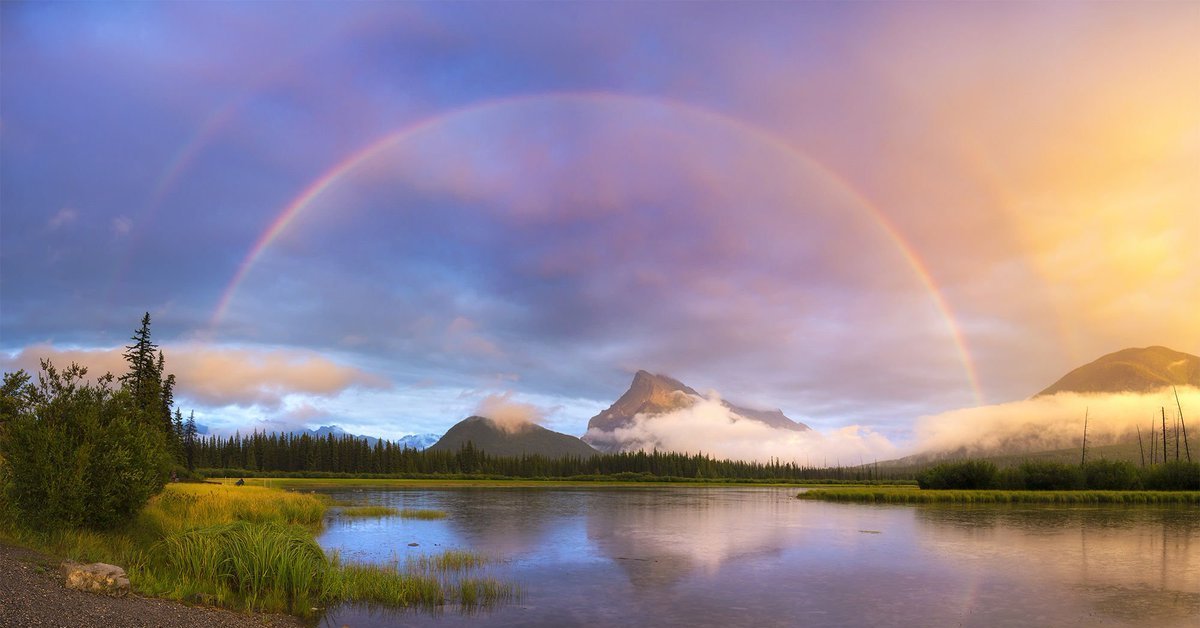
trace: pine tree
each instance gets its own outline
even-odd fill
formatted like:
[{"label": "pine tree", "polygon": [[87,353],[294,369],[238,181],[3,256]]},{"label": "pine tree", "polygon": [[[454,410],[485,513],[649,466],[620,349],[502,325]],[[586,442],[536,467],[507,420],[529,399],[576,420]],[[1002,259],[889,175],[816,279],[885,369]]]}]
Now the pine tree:
[{"label": "pine tree", "polygon": [[152,407],[150,400],[158,394],[151,395],[151,389],[159,387],[158,373],[156,373],[155,354],[157,347],[151,340],[150,325],[150,316],[147,311],[142,318],[140,327],[131,338],[134,343],[126,347],[124,358],[129,367],[128,372],[119,379],[131,394],[137,407],[144,412]]},{"label": "pine tree", "polygon": [[189,471],[193,471],[194,467],[196,450],[197,430],[194,418],[194,410],[192,410],[183,428],[183,441],[186,465]]}]

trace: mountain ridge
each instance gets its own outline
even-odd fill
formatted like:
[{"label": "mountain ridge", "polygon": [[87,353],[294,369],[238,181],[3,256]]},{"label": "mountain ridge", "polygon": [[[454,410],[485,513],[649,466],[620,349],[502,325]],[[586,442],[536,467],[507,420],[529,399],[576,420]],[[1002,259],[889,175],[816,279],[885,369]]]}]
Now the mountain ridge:
[{"label": "mountain ridge", "polygon": [[429,447],[429,451],[457,451],[470,441],[473,447],[490,455],[513,457],[525,455],[539,455],[549,458],[572,456],[591,457],[599,452],[577,437],[553,431],[531,422],[511,427],[502,426],[490,418],[475,415],[466,418],[453,426],[434,444]]},{"label": "mountain ridge", "polygon": [[1128,348],[1104,355],[1095,360],[1072,370],[1048,387],[1036,394],[1034,398],[1064,392],[1090,393],[1150,392],[1171,386],[1191,386],[1200,387],[1200,357],[1161,346],[1156,345],[1142,348]]}]

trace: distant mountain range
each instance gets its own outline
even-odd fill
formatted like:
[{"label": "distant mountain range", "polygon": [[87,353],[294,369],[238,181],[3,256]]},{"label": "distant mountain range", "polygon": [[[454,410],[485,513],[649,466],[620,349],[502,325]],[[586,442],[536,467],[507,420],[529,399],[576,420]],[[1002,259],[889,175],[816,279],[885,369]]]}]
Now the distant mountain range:
[{"label": "distant mountain range", "polygon": [[421,450],[427,449],[437,442],[442,436],[430,433],[424,434],[415,434],[405,436],[395,441],[396,444],[410,449]]},{"label": "distant mountain range", "polygon": [[456,452],[469,442],[476,448],[494,456],[540,455],[550,458],[573,456],[587,457],[597,455],[597,451],[578,438],[549,430],[533,423],[528,423],[512,426],[502,426],[488,417],[471,416],[453,426],[433,445],[429,447],[429,451],[447,451]]},{"label": "distant mountain range", "polygon": [[1200,386],[1200,357],[1159,346],[1142,348],[1130,348],[1105,355],[1090,363],[1072,370],[1052,385],[1039,393],[1035,397],[1051,395],[1061,392],[1094,393],[1149,392],[1171,386]]},{"label": "distant mountain range", "polygon": [[[639,448],[640,444],[625,442],[615,435],[616,430],[634,425],[636,416],[643,415],[652,420],[654,415],[660,415],[691,407],[703,398],[696,390],[669,376],[639,370],[635,375],[628,390],[613,404],[590,420],[583,440],[600,451],[612,452]],[[760,422],[775,428],[796,431],[808,431],[810,426],[791,420],[778,409],[769,411],[748,409],[723,400],[722,404],[734,414],[742,419]]]},{"label": "distant mountain range", "polygon": [[[376,437],[354,434],[349,432],[337,425],[319,426],[315,429],[293,429],[286,432],[295,435],[307,434],[315,438],[324,438],[329,435],[339,438],[346,436],[366,440],[369,446],[374,446],[380,439]],[[436,434],[412,434],[393,441],[398,445],[412,449],[422,450],[437,442],[440,436]]]}]

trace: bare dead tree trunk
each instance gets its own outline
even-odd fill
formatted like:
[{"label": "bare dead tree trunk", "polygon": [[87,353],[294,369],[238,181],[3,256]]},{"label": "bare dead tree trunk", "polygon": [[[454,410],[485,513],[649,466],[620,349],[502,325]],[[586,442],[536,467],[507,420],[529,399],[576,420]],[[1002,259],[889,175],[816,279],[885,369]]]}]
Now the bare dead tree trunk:
[{"label": "bare dead tree trunk", "polygon": [[1177,406],[1179,413],[1179,419],[1183,432],[1184,445],[1188,463],[1191,462],[1190,451],[1186,429],[1186,424],[1184,420],[1182,409],[1178,396],[1177,389],[1173,386],[1174,394],[1177,402]]},{"label": "bare dead tree trunk", "polygon": [[1086,463],[1087,430],[1088,416],[1089,408],[1085,408],[1085,420],[1083,432],[1082,448],[1081,457],[1081,466]]},{"label": "bare dead tree trunk", "polygon": [[1146,464],[1142,436],[1140,432],[1140,426],[1135,426],[1137,430],[1138,437],[1139,443],[1139,449],[1141,461],[1141,467],[1145,468]]}]

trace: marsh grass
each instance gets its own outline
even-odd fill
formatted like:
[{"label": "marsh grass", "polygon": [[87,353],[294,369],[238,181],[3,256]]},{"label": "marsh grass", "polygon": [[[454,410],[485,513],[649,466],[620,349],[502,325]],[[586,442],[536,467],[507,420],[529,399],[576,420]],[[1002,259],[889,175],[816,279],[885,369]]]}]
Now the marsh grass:
[{"label": "marsh grass", "polygon": [[429,607],[457,603],[466,608],[498,604],[517,597],[517,588],[487,579],[456,579],[463,571],[485,565],[485,558],[468,552],[451,552],[383,565],[344,563],[336,555],[326,556],[313,537],[322,524],[330,501],[321,496],[253,486],[224,486],[216,484],[170,484],[132,522],[108,532],[79,529],[48,533],[32,531],[6,524],[0,532],[3,539],[61,557],[84,562],[102,561],[124,566],[136,591],[144,594],[237,609],[311,615],[314,609],[343,602],[359,602],[396,607]]},{"label": "marsh grass", "polygon": [[149,590],[167,597],[183,598],[203,592],[214,597],[220,602],[233,601],[247,609],[291,610],[311,607],[325,595],[324,581],[329,571],[329,564],[322,550],[305,528],[273,522],[257,524],[246,520],[192,529],[168,536],[151,550],[152,561],[147,570],[146,586]]},{"label": "marsh grass", "polygon": [[796,498],[803,499],[842,502],[877,503],[960,503],[983,504],[1024,503],[1063,504],[1200,504],[1200,492],[1190,491],[1017,491],[995,490],[916,490],[900,488],[884,489],[864,488],[830,488],[814,489],[798,494]]},{"label": "marsh grass", "polygon": [[406,519],[431,520],[445,519],[448,515],[445,511],[433,509],[403,509],[399,511],[399,516]]},{"label": "marsh grass", "polygon": [[414,557],[407,558],[406,567],[409,572],[431,573],[441,573],[465,571],[482,567],[490,562],[486,557],[478,553],[460,550],[445,550],[439,554]]},{"label": "marsh grass", "polygon": [[459,601],[466,609],[483,608],[491,608],[503,603],[518,600],[521,594],[519,588],[510,583],[502,582],[492,578],[472,578],[461,580],[451,588]]},{"label": "marsh grass", "polygon": [[344,506],[340,512],[341,516],[356,518],[377,517],[388,517],[401,515],[401,511],[395,508],[382,506]]}]

